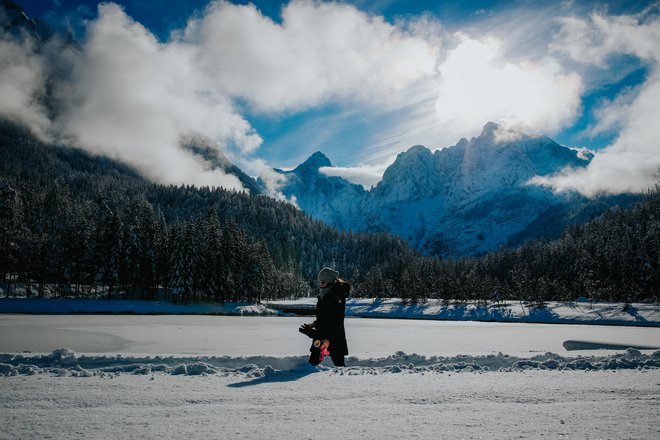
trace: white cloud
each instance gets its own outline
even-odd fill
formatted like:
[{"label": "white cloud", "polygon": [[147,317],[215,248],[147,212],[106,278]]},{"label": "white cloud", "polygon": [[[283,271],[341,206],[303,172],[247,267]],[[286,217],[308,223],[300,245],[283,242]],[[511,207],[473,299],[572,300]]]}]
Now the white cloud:
[{"label": "white cloud", "polygon": [[555,132],[573,121],[580,110],[580,94],[582,90],[582,81],[579,75],[565,72],[555,60],[548,58],[535,62],[512,63],[500,59],[499,43],[495,40],[478,40],[464,35],[462,41],[456,48],[450,51],[446,60],[440,67],[441,75],[436,106],[437,115],[440,121],[459,125],[466,132],[474,132],[487,121],[495,121],[501,124],[531,131]]},{"label": "white cloud", "polygon": [[384,121],[364,150],[366,154],[359,159],[368,163],[376,162],[418,143],[433,149],[447,147],[463,137],[477,136],[486,122],[493,121],[506,127],[534,133],[553,134],[571,125],[582,111],[580,98],[584,90],[584,79],[580,74],[564,67],[563,60],[548,55],[547,46],[555,24],[551,18],[557,13],[556,8],[527,9],[515,8],[480,20],[477,27],[466,26],[460,31],[451,33],[432,20],[418,23],[416,35],[423,35],[430,41],[429,35],[435,35],[434,43],[443,50],[438,55],[438,70],[435,75],[412,85],[406,91],[406,99],[386,110],[371,109],[371,113]]},{"label": "white cloud", "polygon": [[211,185],[242,189],[239,179],[213,168],[179,146],[182,140],[191,136],[204,136],[215,140],[220,146],[235,145],[248,152],[259,145],[260,139],[245,120],[235,111],[231,102],[224,96],[211,88],[208,79],[199,73],[194,63],[195,51],[185,45],[176,43],[162,44],[145,28],[128,17],[120,7],[114,4],[100,4],[98,19],[89,25],[88,38],[84,45],[69,86],[66,105],[59,121],[62,130],[78,144],[97,153],[119,158],[135,166],[147,176],[163,183]]},{"label": "white cloud", "polygon": [[280,191],[280,188],[287,182],[288,178],[286,175],[279,173],[275,171],[264,164],[259,175],[259,178],[265,187],[265,191],[267,195],[278,200],[287,201],[295,206],[296,206],[295,198],[289,199]]},{"label": "white cloud", "polygon": [[362,186],[367,190],[374,186],[380,181],[386,168],[394,162],[395,157],[391,157],[387,162],[376,165],[369,165],[363,164],[350,167],[323,167],[319,168],[319,172],[328,176],[336,176],[341,177],[351,182]]},{"label": "white cloud", "polygon": [[517,130],[508,129],[504,127],[498,127],[493,134],[495,143],[508,143],[517,141],[527,137],[529,135],[521,131]]},{"label": "white cloud", "polygon": [[295,197],[287,198],[281,191],[282,186],[288,181],[288,176],[276,171],[262,159],[256,158],[246,158],[242,156],[234,156],[229,159],[234,163],[243,171],[249,175],[258,177],[264,192],[268,196],[278,200],[288,202],[297,207]]},{"label": "white cloud", "polygon": [[646,10],[636,15],[609,16],[595,11],[587,18],[571,16],[558,19],[561,27],[550,48],[557,52],[567,54],[576,61],[606,67],[608,58],[616,54],[626,54],[633,55],[645,60],[658,59],[660,32],[657,16],[650,18],[646,17]]},{"label": "white cloud", "polygon": [[605,133],[616,133],[625,127],[632,106],[639,95],[640,87],[635,87],[623,91],[613,99],[609,100],[604,100],[593,110],[595,123],[590,125],[584,132],[585,136],[593,137]]},{"label": "white cloud", "polygon": [[0,115],[31,127],[36,135],[47,141],[50,128],[50,122],[45,109],[38,98],[45,94],[45,71],[43,66],[44,60],[38,55],[33,52],[30,40],[18,41],[4,34],[0,40],[0,103]]},{"label": "white cloud", "polygon": [[564,9],[570,9],[574,7],[575,1],[573,0],[563,0],[560,5],[561,8]]},{"label": "white cloud", "polygon": [[639,96],[628,109],[627,119],[622,130],[613,144],[597,154],[587,168],[576,170],[567,170],[557,175],[546,177],[538,177],[533,180],[534,183],[551,187],[558,191],[577,191],[588,196],[603,194],[616,194],[630,192],[643,192],[660,180],[660,147],[658,143],[660,136],[660,125],[657,121],[660,114],[660,76],[657,72],[641,90]]},{"label": "white cloud", "polygon": [[590,196],[602,193],[613,194],[628,192],[643,192],[660,180],[660,125],[658,121],[660,114],[660,20],[657,15],[650,18],[643,13],[638,16],[609,16],[594,14],[587,19],[573,18],[564,20],[564,27],[558,38],[556,49],[564,52],[580,61],[605,67],[608,60],[612,55],[630,55],[638,57],[646,64],[650,71],[644,83],[633,90],[625,90],[617,97],[599,108],[596,112],[599,122],[589,130],[594,134],[610,130],[619,130],[616,140],[597,155],[586,169],[576,170],[566,170],[558,175],[535,179],[534,183],[549,186],[558,191],[573,190]]},{"label": "white cloud", "polygon": [[297,111],[333,100],[372,99],[384,100],[414,82],[434,73],[436,57],[435,48],[424,40],[384,21],[382,17],[371,16],[347,4],[318,2],[307,0],[294,0],[283,8],[281,25],[262,15],[253,5],[241,6],[225,2],[213,2],[201,19],[191,21],[182,38],[188,43],[198,45],[203,53],[205,66],[220,87],[232,96],[247,99],[255,110],[266,112]]}]

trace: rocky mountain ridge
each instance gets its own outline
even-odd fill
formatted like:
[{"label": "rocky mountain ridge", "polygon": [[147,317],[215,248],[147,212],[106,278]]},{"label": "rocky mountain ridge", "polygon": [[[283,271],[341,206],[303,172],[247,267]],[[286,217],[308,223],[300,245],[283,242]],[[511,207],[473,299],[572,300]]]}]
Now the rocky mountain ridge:
[{"label": "rocky mountain ridge", "polygon": [[324,175],[318,168],[332,166],[330,160],[318,151],[292,171],[275,170],[286,178],[281,190],[286,197],[294,200],[303,211],[338,228],[355,231],[388,232],[402,237],[424,253],[450,257],[476,255],[541,236],[554,239],[566,224],[584,222],[601,209],[621,201],[597,202],[572,193],[556,194],[545,188],[528,184],[531,177],[556,173],[567,167],[576,168],[587,166],[592,157],[583,152],[560,145],[545,136],[530,135],[488,122],[478,137],[459,140],[456,145],[433,152],[424,146],[416,145],[399,154],[394,162],[384,173],[382,179],[370,192],[340,177]]}]

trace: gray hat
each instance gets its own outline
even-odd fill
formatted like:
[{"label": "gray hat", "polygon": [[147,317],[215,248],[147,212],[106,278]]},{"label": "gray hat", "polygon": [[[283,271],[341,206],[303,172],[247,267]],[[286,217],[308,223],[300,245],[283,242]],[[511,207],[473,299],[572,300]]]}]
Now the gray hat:
[{"label": "gray hat", "polygon": [[332,283],[339,276],[338,272],[328,267],[325,267],[319,272],[318,277],[318,281],[321,282]]}]

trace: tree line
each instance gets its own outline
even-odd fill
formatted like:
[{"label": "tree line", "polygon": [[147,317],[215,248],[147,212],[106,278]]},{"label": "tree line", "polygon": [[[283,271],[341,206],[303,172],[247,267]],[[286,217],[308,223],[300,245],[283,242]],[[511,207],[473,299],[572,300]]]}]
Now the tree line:
[{"label": "tree line", "polygon": [[[288,230],[269,232],[270,223],[253,236],[247,232],[256,225],[246,228],[238,224],[236,218],[212,204],[205,213],[187,218],[167,219],[161,206],[153,204],[143,197],[124,197],[121,204],[102,194],[92,200],[75,196],[68,186],[54,183],[44,187],[26,182],[18,183],[0,177],[0,245],[4,249],[0,261],[0,278],[9,297],[13,285],[26,286],[28,295],[44,296],[47,286],[54,287],[57,297],[96,297],[142,299],[161,299],[186,303],[190,301],[249,301],[304,296],[311,293],[316,272],[325,265],[337,267],[349,276],[358,277],[361,269],[366,272],[373,262],[386,260],[385,255],[400,256],[412,253],[403,242],[392,237],[337,232],[315,221],[310,228],[289,229],[288,241],[277,238]],[[187,193],[193,189],[172,187],[167,190]],[[251,220],[260,221],[256,212]]]},{"label": "tree line", "polygon": [[[232,221],[221,225],[214,210],[193,220],[168,224],[161,213],[144,199],[131,199],[124,208],[111,208],[103,197],[94,202],[76,200],[66,187],[36,188],[20,191],[0,179],[0,238],[4,251],[0,263],[8,297],[13,283],[26,285],[28,295],[44,296],[47,286],[54,286],[56,295],[66,297],[94,297],[146,299],[164,299],[185,304],[191,301],[260,301],[266,293],[266,282],[278,288],[283,280],[275,271],[272,259],[263,242],[248,240],[244,232]],[[269,298],[278,294],[269,290]]]}]

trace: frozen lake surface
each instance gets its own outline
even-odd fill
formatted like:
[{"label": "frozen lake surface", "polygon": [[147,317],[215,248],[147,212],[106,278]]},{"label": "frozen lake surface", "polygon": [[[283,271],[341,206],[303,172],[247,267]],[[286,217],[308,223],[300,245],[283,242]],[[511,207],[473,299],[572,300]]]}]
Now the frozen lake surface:
[{"label": "frozen lake surface", "polygon": [[[266,356],[293,356],[307,353],[310,340],[297,331],[300,325],[314,319],[297,317],[256,317],[165,315],[15,315],[2,314],[0,318],[0,352],[48,352],[65,347],[80,353],[175,354],[187,355]],[[346,318],[346,329],[351,355],[363,358],[387,356],[399,351],[426,355],[453,356],[458,354],[481,355],[499,352],[521,356],[550,352],[566,355],[588,354],[597,352],[567,352],[562,345],[566,340],[578,340],[636,346],[660,346],[660,328],[581,325],[463,322],[415,320]]]}]

